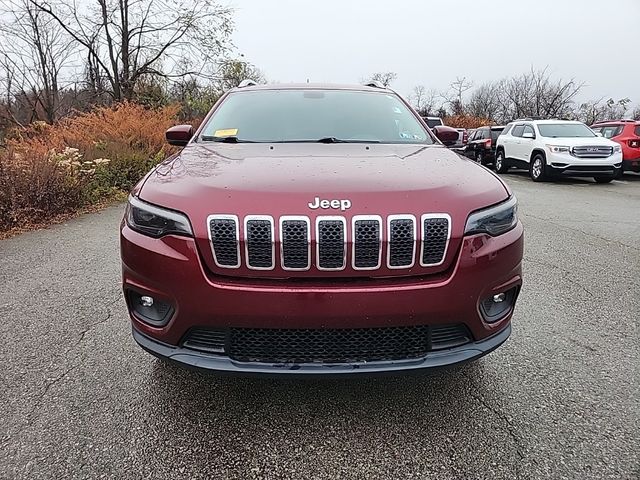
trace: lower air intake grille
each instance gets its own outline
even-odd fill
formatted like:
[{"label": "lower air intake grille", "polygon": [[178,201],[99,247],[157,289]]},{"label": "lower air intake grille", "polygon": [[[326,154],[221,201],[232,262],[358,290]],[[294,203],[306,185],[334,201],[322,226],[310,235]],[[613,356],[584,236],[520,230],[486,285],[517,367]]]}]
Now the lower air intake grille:
[{"label": "lower air intake grille", "polygon": [[345,268],[345,222],[342,220],[319,220],[317,229],[318,255],[318,265],[321,269],[334,270],[340,270]]},{"label": "lower air intake grille", "polygon": [[268,219],[251,219],[246,221],[246,236],[247,264],[250,268],[269,269],[274,267],[273,248],[272,222]]},{"label": "lower air intake grille", "polygon": [[414,263],[415,233],[415,221],[411,218],[404,218],[400,219],[392,219],[389,223],[389,267],[409,267]]},{"label": "lower air intake grille", "polygon": [[215,330],[207,329],[192,329],[181,344],[186,348],[211,353],[224,353],[234,360],[246,362],[279,363],[340,363],[397,360],[417,358],[425,356],[429,351],[450,348],[471,342],[472,338],[465,326],[461,324],[444,326],[412,326],[346,329],[285,329],[235,328]]},{"label": "lower air intake grille", "polygon": [[309,248],[309,224],[308,220],[296,219],[282,220],[281,229],[282,264],[285,269],[294,270],[305,270],[310,267]]},{"label": "lower air intake grille", "polygon": [[354,266],[359,269],[372,268],[379,268],[380,260],[381,243],[380,239],[381,229],[380,221],[376,219],[364,219],[362,220],[355,220],[354,225],[353,237],[354,247]]},{"label": "lower air intake grille", "polygon": [[423,238],[422,265],[436,265],[443,262],[449,236],[449,222],[448,218],[438,217],[440,218],[423,218]]},{"label": "lower air intake grille", "polygon": [[240,263],[239,252],[237,220],[230,218],[211,218],[209,224],[210,236],[215,260],[218,265],[224,267],[238,267]]}]

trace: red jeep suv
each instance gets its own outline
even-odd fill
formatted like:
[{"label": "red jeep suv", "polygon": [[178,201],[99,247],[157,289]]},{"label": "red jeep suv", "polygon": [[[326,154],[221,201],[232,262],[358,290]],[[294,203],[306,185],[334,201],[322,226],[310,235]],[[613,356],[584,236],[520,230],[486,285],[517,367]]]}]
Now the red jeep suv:
[{"label": "red jeep suv", "polygon": [[640,121],[630,120],[612,121],[600,122],[591,126],[592,130],[600,134],[604,137],[612,140],[620,144],[622,149],[623,161],[622,171],[629,171],[640,172]]},{"label": "red jeep suv", "polygon": [[523,228],[517,217],[517,201],[507,186],[494,174],[446,149],[412,108],[393,91],[376,86],[340,86],[310,85],[262,86],[246,83],[221,97],[195,133],[190,126],[176,126],[166,132],[169,143],[185,147],[152,170],[132,191],[121,228],[121,249],[124,292],[132,322],[134,339],[148,352],[189,367],[235,373],[332,375],[407,371],[449,365],[478,358],[501,345],[511,333],[510,321],[522,282]]}]

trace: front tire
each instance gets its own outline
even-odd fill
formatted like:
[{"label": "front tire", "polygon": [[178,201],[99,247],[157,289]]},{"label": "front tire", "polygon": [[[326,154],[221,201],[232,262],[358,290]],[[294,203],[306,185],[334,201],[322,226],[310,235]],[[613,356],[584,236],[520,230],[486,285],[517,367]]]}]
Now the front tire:
[{"label": "front tire", "polygon": [[614,181],[614,177],[610,176],[597,176],[599,177],[594,177],[595,182],[599,184],[603,184],[610,183],[613,179]]},{"label": "front tire", "polygon": [[500,150],[496,152],[495,167],[495,169],[497,173],[505,173],[507,172],[509,168],[506,164],[505,160],[504,151]]},{"label": "front tire", "polygon": [[531,161],[530,168],[530,175],[531,179],[535,182],[544,182],[547,178],[546,171],[546,162],[544,156],[540,153],[536,153]]}]

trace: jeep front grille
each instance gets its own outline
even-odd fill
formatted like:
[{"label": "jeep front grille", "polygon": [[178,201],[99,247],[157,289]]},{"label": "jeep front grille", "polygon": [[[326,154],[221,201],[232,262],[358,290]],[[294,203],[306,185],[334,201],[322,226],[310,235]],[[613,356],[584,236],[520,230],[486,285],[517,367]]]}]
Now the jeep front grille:
[{"label": "jeep front grille", "polygon": [[389,268],[408,268],[414,265],[416,236],[415,233],[415,218],[412,216],[403,216],[395,215],[389,217],[388,226],[389,235],[388,264]]},{"label": "jeep front grille", "polygon": [[353,226],[352,230],[353,238],[353,268],[357,270],[377,269],[381,267],[382,237],[382,221],[381,217],[357,216],[353,220]]},{"label": "jeep front grille", "polygon": [[347,268],[347,261],[354,270],[375,270],[384,267],[391,269],[410,269],[417,263],[424,268],[444,264],[451,235],[451,220],[448,214],[423,214],[418,228],[414,215],[390,215],[385,219],[376,215],[355,215],[348,223],[346,218],[334,216],[318,216],[314,226],[307,216],[283,216],[276,220],[266,215],[249,215],[240,220],[234,215],[212,215],[207,219],[211,247],[215,264],[223,268],[239,268],[242,264],[252,270],[273,270],[277,264],[285,271],[306,271],[314,267],[322,271],[339,271]]},{"label": "jeep front grille", "polygon": [[212,247],[215,262],[219,267],[228,268],[236,268],[240,267],[239,237],[238,218],[232,215],[211,215],[208,220],[208,224],[209,236]]},{"label": "jeep front grille", "polygon": [[346,256],[346,228],[344,218],[330,217],[318,217],[317,222],[317,265],[320,270],[341,270],[345,268]]},{"label": "jeep front grille", "polygon": [[426,214],[422,216],[422,239],[421,266],[433,266],[441,264],[444,260],[450,234],[450,217],[440,215],[435,216]]},{"label": "jeep front grille", "polygon": [[245,237],[246,259],[248,268],[268,270],[274,268],[274,249],[273,226],[273,221],[271,217],[263,216],[251,216],[245,218]]},{"label": "jeep front grille", "polygon": [[340,363],[403,360],[424,357],[431,351],[449,349],[469,343],[474,340],[464,324],[432,326],[427,325],[337,329],[333,328],[321,329],[235,328],[222,329],[194,328],[187,333],[181,343],[184,348],[212,354],[223,354],[237,361],[248,362],[279,363]]},{"label": "jeep front grille", "polygon": [[310,244],[310,236],[309,219],[305,217],[281,217],[280,222],[281,258],[281,262],[283,270],[309,270],[311,259]]},{"label": "jeep front grille", "polygon": [[571,153],[575,156],[581,158],[605,158],[611,156],[613,153],[613,148],[609,146],[576,146],[571,149]]}]

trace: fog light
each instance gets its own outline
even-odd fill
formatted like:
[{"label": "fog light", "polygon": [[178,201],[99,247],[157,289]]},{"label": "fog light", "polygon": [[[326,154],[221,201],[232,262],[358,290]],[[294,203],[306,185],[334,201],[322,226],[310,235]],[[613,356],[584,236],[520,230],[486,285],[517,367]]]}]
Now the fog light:
[{"label": "fog light", "polygon": [[[499,293],[501,294],[494,295],[493,298],[493,302],[496,303],[500,303],[504,301],[506,297],[505,293]],[[149,298],[147,297],[143,297],[143,299],[145,298]]]},{"label": "fog light", "polygon": [[484,320],[488,323],[492,323],[497,321],[504,317],[511,309],[514,306],[518,291],[518,287],[515,287],[507,291],[492,295],[482,300],[480,304],[480,310]]},{"label": "fog light", "polygon": [[168,323],[174,312],[173,306],[168,302],[146,295],[142,295],[134,290],[128,290],[127,293],[128,304],[132,314],[138,319],[156,327],[163,326]]},{"label": "fog light", "polygon": [[144,307],[151,307],[154,303],[154,301],[152,297],[148,296],[141,296],[140,299],[140,305]]}]

